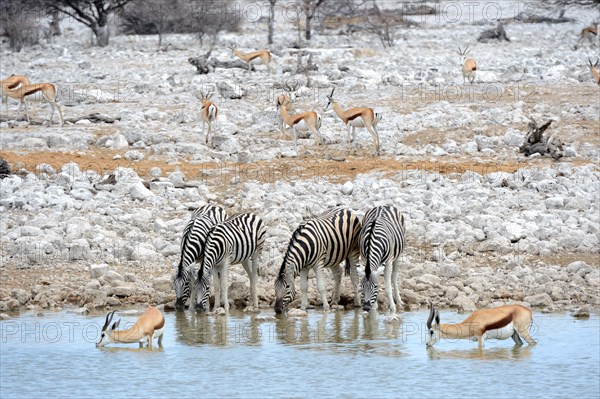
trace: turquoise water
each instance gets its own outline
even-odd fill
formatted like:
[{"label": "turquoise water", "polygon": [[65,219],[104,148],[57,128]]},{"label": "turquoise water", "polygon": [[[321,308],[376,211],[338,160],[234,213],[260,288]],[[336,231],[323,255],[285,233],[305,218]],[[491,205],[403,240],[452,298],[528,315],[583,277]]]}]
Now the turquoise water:
[{"label": "turquoise water", "polygon": [[[441,341],[431,351],[425,348],[423,324],[427,317],[427,312],[403,313],[399,322],[387,323],[385,314],[365,316],[359,311],[335,312],[312,312],[304,319],[258,320],[256,316],[233,312],[228,316],[197,316],[189,311],[184,313],[165,313],[166,325],[163,348],[139,349],[136,344],[94,348],[105,315],[82,316],[63,312],[38,316],[26,314],[19,318],[0,322],[0,398],[51,397],[309,397],[427,397],[600,398],[600,320],[596,314],[587,320],[577,320],[566,314],[535,314],[533,336],[540,343],[535,346],[514,347],[512,340],[487,342],[481,353],[473,341]],[[466,316],[442,310],[442,322],[460,321]],[[136,316],[122,316],[121,327],[136,320]]]}]

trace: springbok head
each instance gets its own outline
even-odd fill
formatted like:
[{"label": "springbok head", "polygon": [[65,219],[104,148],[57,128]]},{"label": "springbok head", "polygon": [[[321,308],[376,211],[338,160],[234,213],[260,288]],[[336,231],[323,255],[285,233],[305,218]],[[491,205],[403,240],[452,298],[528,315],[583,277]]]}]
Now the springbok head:
[{"label": "springbok head", "polygon": [[102,327],[100,340],[96,343],[96,347],[102,347],[109,343],[114,342],[112,335],[113,331],[114,331],[119,327],[120,323],[120,319],[110,325],[113,319],[114,315],[116,311],[112,311],[107,314],[103,327]]},{"label": "springbok head", "polygon": [[459,45],[457,54],[459,55],[461,64],[465,64],[464,63],[466,60],[467,55],[470,53],[470,49],[467,47],[466,46],[464,50],[462,50]]},{"label": "springbok head", "polygon": [[333,102],[333,96],[335,91],[335,87],[334,87],[329,95],[326,95],[326,97],[328,100],[327,104],[324,109],[324,111],[327,111],[330,106]]},{"label": "springbok head", "polygon": [[428,331],[427,330],[426,345],[427,347],[431,347],[440,340],[440,318],[439,313],[434,307],[433,303],[430,303],[430,312],[426,324]]}]

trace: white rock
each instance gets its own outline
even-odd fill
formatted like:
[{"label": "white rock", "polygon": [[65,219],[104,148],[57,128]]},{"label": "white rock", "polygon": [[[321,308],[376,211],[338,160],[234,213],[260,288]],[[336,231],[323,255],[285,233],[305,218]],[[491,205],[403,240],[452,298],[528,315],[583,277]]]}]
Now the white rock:
[{"label": "white rock", "polygon": [[351,195],[353,191],[354,187],[354,184],[350,181],[346,181],[341,188],[341,192],[345,195]]},{"label": "white rock", "polygon": [[126,137],[120,134],[113,139],[111,145],[110,143],[111,148],[118,150],[122,150],[128,148],[129,146],[129,142],[128,144]]},{"label": "white rock", "polygon": [[147,189],[141,181],[140,181],[130,186],[129,191],[130,194],[133,199],[140,200],[145,200],[155,196],[149,189]]}]

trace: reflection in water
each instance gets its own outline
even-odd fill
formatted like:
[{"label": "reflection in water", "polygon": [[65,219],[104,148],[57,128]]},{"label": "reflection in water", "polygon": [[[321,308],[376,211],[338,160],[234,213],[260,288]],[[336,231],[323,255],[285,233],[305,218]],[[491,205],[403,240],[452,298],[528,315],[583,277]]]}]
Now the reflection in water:
[{"label": "reflection in water", "polygon": [[516,345],[508,348],[504,347],[489,348],[481,350],[476,348],[475,349],[461,350],[439,350],[434,347],[428,348],[427,351],[429,359],[434,360],[460,359],[465,360],[509,360],[513,361],[526,359],[530,357],[532,352],[532,346],[520,346]]},{"label": "reflection in water", "polygon": [[212,317],[203,313],[191,312],[184,312],[178,311],[175,315],[175,321],[176,339],[183,344],[187,345],[210,344],[220,346],[228,345],[228,322],[227,317],[221,316]]},{"label": "reflection in water", "polygon": [[[595,313],[586,321],[574,321],[569,314],[536,314],[539,345],[516,347],[510,342],[489,342],[481,352],[473,341],[442,342],[428,351],[425,346],[427,312],[404,312],[396,322],[384,313],[365,314],[360,310],[340,312],[310,312],[307,318],[272,317],[272,310],[256,316],[233,311],[227,317],[183,312],[165,312],[166,324],[164,350],[155,346],[152,351],[137,345],[92,348],[106,315],[81,316],[65,313],[49,314],[43,318],[32,315],[0,322],[0,396],[8,398],[36,397],[41,392],[50,397],[70,397],[76,391],[80,397],[108,397],[106,387],[114,383],[114,374],[135,388],[135,397],[196,397],[198,392],[210,392],[214,397],[264,396],[277,397],[431,397],[440,392],[447,398],[464,396],[464,389],[477,376],[478,397],[501,397],[509,395],[518,398],[536,396],[567,398],[572,396],[600,398],[598,382],[600,346],[598,342],[600,319]],[[368,373],[367,378],[356,378],[352,373],[340,380],[340,368],[334,364],[354,370],[385,371]],[[199,379],[195,370],[189,369],[201,359],[217,359],[219,367],[203,367]],[[303,378],[290,378],[290,368],[281,365],[293,365],[293,375],[311,376],[311,385]],[[110,373],[93,373],[97,370],[110,370]],[[331,381],[344,381],[334,385]]]},{"label": "reflection in water", "polygon": [[113,352],[111,353],[126,352],[148,353],[157,352],[164,352],[164,347],[155,346],[151,349],[146,346],[142,347],[125,347],[107,346],[102,347],[98,347],[97,349],[103,352]]}]

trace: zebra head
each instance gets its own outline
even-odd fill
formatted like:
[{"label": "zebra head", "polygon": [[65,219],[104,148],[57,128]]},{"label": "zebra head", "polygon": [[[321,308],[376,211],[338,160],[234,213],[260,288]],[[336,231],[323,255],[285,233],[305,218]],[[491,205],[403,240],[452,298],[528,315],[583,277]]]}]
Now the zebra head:
[{"label": "zebra head", "polygon": [[210,280],[212,272],[212,269],[205,269],[202,265],[198,272],[198,276],[196,280],[195,289],[195,309],[201,312],[205,312],[209,310],[210,302],[209,304],[210,288]]},{"label": "zebra head", "polygon": [[176,299],[175,306],[177,310],[184,310],[186,302],[187,302],[190,296],[190,273],[188,269],[182,268],[178,268],[173,278],[173,287],[176,295]]},{"label": "zebra head", "polygon": [[279,275],[275,282],[275,290],[276,296],[275,307],[275,311],[278,315],[283,312],[288,304],[293,301],[295,297],[295,293],[294,278],[287,273]]},{"label": "zebra head", "polygon": [[377,301],[378,291],[377,278],[376,274],[371,272],[365,275],[362,280],[361,285],[363,296],[363,311],[370,311],[372,307],[377,307]]},{"label": "zebra head", "polygon": [[426,346],[431,347],[440,340],[440,318],[439,313],[434,306],[432,302],[430,305],[430,311],[428,319],[426,325],[428,329],[426,340]]}]

